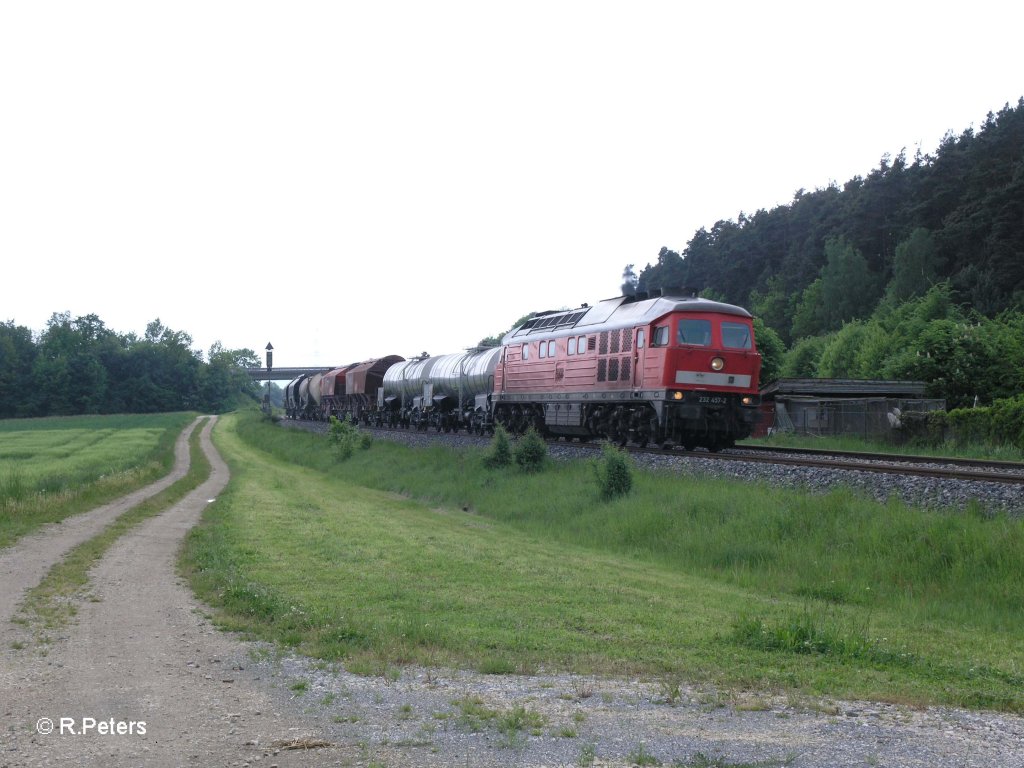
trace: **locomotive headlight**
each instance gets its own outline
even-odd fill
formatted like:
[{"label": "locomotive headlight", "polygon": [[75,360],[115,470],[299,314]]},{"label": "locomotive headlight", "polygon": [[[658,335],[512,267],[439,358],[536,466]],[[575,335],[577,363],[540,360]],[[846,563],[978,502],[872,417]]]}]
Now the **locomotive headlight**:
[{"label": "locomotive headlight", "polygon": [[721,371],[725,365],[725,361],[719,357],[714,357],[711,362],[711,368],[716,371]]},{"label": "locomotive headlight", "polygon": [[753,404],[753,399],[752,397],[748,395],[749,396],[744,396],[741,400],[742,404],[748,406]]},{"label": "locomotive headlight", "polygon": [[673,399],[678,400],[684,399],[683,398],[683,393],[679,391],[677,391],[673,393]]}]

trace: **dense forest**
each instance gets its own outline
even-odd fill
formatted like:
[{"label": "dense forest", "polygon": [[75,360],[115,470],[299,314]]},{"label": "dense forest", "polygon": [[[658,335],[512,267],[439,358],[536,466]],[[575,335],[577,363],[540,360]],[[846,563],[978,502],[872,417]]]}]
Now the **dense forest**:
[{"label": "dense forest", "polygon": [[758,317],[762,349],[769,353],[764,380],[779,375],[927,380],[933,396],[945,397],[950,406],[990,401],[1024,392],[1024,100],[989,115],[980,129],[947,134],[934,154],[885,156],[869,175],[811,192],[797,190],[791,203],[697,230],[681,254],[662,247],[657,260],[635,274],[630,264],[625,274],[627,288],[644,291],[666,286],[697,288],[705,296],[748,307]]},{"label": "dense forest", "polygon": [[235,406],[240,396],[257,396],[257,388],[243,368],[260,366],[253,350],[229,350],[216,343],[205,357],[192,349],[190,335],[164,327],[158,319],[149,324],[142,339],[132,332],[124,336],[111,330],[94,314],[72,319],[67,312],[51,316],[44,331],[36,337],[31,330],[10,321],[0,324],[0,418],[68,415],[77,414],[197,410],[216,413]]}]

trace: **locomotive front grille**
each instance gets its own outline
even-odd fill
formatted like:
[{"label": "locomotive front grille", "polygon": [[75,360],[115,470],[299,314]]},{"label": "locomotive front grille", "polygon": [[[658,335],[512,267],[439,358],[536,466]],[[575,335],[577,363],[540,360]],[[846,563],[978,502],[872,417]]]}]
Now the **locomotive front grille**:
[{"label": "locomotive front grille", "polygon": [[676,370],[675,381],[678,384],[731,387],[749,389],[751,384],[751,376],[746,374],[736,374],[716,373],[701,371]]}]

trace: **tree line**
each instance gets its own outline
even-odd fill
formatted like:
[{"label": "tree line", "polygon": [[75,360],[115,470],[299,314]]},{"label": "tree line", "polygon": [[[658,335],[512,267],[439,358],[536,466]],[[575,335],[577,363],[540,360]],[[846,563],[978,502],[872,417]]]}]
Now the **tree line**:
[{"label": "tree line", "polygon": [[244,369],[260,366],[256,353],[249,349],[227,350],[218,342],[213,345],[206,356],[192,349],[192,338],[186,333],[167,328],[157,319],[147,325],[144,335],[115,333],[95,314],[73,318],[67,312],[53,314],[41,334],[10,321],[0,324],[0,418],[52,416],[103,413],[136,413],[193,410],[216,413],[234,407],[240,396],[257,396],[257,388]]},{"label": "tree line", "polygon": [[956,406],[1024,391],[1021,354],[1024,302],[1024,98],[988,116],[980,128],[947,134],[934,154],[885,156],[870,174],[810,192],[798,189],[791,203],[699,229],[680,253],[663,247],[656,262],[637,272],[628,264],[623,287],[642,291],[668,286],[697,288],[705,296],[748,307],[758,319],[768,347],[779,346],[779,359],[770,359],[765,381],[778,374],[924,379],[933,394]]}]

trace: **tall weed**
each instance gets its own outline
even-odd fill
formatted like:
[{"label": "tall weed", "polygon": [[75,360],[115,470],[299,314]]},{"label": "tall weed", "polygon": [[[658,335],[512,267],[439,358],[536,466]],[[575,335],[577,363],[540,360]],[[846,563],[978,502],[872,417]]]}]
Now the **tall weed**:
[{"label": "tall weed", "polygon": [[538,472],[545,467],[548,457],[547,444],[532,426],[518,442],[514,450],[515,461],[524,472]]},{"label": "tall weed", "polygon": [[511,464],[513,460],[513,456],[510,438],[506,430],[502,425],[498,424],[495,428],[494,435],[489,450],[484,456],[484,465],[489,468],[499,468],[507,466]]},{"label": "tall weed", "polygon": [[620,449],[609,444],[604,447],[602,458],[593,464],[601,499],[609,500],[628,494],[632,488],[633,484],[632,472],[628,458]]}]

